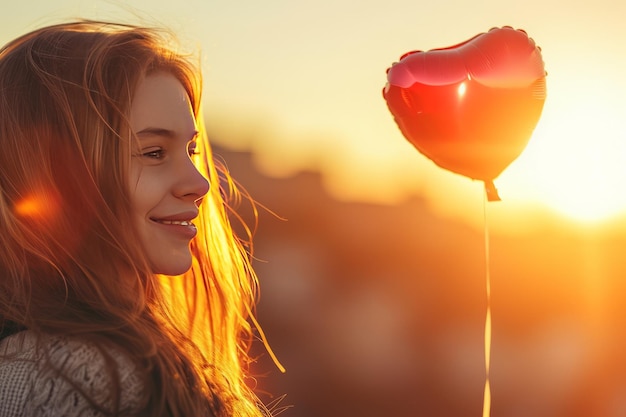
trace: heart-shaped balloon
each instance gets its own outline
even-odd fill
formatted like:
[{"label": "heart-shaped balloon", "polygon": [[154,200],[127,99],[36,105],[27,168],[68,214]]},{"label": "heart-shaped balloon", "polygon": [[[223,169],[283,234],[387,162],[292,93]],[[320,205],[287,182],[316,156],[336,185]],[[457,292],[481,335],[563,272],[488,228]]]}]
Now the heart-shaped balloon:
[{"label": "heart-shaped balloon", "polygon": [[546,74],[540,50],[526,32],[508,27],[491,29],[455,46],[435,50],[409,52],[387,70],[387,83],[383,91],[383,96],[403,135],[423,154],[443,168],[471,178],[484,181],[489,200],[499,200],[493,181],[525,148],[540,117],[546,97]]}]

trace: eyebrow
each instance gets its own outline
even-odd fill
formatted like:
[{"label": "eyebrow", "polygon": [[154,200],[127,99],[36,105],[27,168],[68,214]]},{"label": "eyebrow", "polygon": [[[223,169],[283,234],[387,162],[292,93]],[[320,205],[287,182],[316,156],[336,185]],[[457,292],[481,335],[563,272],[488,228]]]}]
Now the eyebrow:
[{"label": "eyebrow", "polygon": [[[146,135],[161,136],[170,139],[176,138],[177,134],[173,131],[168,129],[155,127],[148,127],[141,130],[136,133],[137,136],[148,136]],[[189,140],[195,140],[199,134],[199,131],[195,130],[190,133]]]}]

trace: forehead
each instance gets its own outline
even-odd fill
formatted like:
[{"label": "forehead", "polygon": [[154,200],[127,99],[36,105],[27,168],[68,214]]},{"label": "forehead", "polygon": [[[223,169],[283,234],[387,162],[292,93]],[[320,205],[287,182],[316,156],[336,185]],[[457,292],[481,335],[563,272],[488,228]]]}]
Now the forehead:
[{"label": "forehead", "polygon": [[196,124],[189,98],[185,89],[178,79],[169,73],[154,73],[145,77],[138,85],[131,105],[130,118],[131,128],[136,132],[149,128],[157,128],[166,129],[181,134],[185,134],[196,129]]}]

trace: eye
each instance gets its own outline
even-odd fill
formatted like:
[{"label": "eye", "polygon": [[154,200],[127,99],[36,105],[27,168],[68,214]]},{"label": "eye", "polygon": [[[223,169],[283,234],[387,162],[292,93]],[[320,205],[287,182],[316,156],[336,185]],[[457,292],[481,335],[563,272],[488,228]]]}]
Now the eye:
[{"label": "eye", "polygon": [[153,159],[160,160],[164,158],[165,151],[160,148],[156,148],[158,149],[152,149],[145,151],[142,152],[141,156],[144,157]]}]

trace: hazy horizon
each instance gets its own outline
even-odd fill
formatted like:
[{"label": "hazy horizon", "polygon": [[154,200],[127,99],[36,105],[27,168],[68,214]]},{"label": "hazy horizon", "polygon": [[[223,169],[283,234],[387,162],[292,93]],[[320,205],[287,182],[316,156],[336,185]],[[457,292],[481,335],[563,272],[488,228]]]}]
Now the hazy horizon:
[{"label": "hazy horizon", "polygon": [[542,49],[547,73],[548,94],[543,114],[526,150],[495,181],[503,199],[494,210],[513,221],[528,207],[542,205],[582,224],[601,223],[625,212],[626,194],[618,191],[626,176],[626,127],[621,121],[626,106],[621,98],[626,88],[626,61],[617,51],[626,40],[626,29],[619,20],[626,11],[626,3],[604,0],[592,4],[577,2],[563,6],[559,0],[520,2],[493,0],[477,3],[453,0],[421,5],[409,0],[375,1],[322,0],[312,3],[283,1],[190,1],[175,3],[162,0],[148,1],[63,0],[52,3],[39,0],[27,0],[12,4],[12,15],[0,31],[2,43],[42,25],[79,17],[155,23],[172,29],[185,45],[201,50],[205,80],[205,108],[209,127],[228,147],[253,150],[263,171],[278,177],[302,169],[317,169],[323,172],[329,189],[338,199],[395,202],[415,193],[425,196],[443,215],[470,220],[483,209],[481,184],[441,169],[419,153],[400,134],[382,97],[386,69],[406,51],[450,46],[494,27],[509,25],[526,31]]}]

